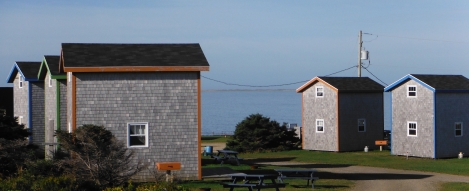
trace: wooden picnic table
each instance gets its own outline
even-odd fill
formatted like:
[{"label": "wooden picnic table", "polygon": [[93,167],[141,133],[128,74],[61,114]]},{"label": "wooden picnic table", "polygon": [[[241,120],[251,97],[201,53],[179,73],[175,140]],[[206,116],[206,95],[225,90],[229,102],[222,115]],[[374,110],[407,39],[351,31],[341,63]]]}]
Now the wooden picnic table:
[{"label": "wooden picnic table", "polygon": [[[226,188],[230,188],[230,191],[233,191],[234,188],[247,188],[251,191],[255,189],[259,191],[264,188],[274,188],[278,191],[279,191],[279,188],[283,188],[285,187],[285,183],[278,183],[276,182],[277,176],[275,175],[233,175],[231,176],[232,182],[228,183],[223,183],[223,187]],[[271,182],[270,183],[266,183],[265,180],[270,180]]]},{"label": "wooden picnic table", "polygon": [[215,162],[220,161],[221,161],[220,165],[223,165],[225,161],[229,161],[230,160],[235,161],[238,166],[240,165],[240,160],[244,160],[243,159],[238,157],[238,152],[230,150],[217,150],[218,152],[219,153],[215,156],[213,156],[211,157],[215,159]]},{"label": "wooden picnic table", "polygon": [[311,181],[312,187],[314,190],[314,181],[319,179],[320,178],[316,177],[313,176],[314,172],[318,172],[316,170],[312,169],[274,169],[275,171],[279,173],[278,178],[279,182],[283,183],[283,179],[306,179],[307,181],[307,186],[309,185],[309,181]]}]

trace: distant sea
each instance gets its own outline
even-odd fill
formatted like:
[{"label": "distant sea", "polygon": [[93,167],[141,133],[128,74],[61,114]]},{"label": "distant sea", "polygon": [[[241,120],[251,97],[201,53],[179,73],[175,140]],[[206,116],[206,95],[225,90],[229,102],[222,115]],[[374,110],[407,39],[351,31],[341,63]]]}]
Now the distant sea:
[{"label": "distant sea", "polygon": [[[296,90],[204,90],[202,93],[202,135],[223,134],[232,134],[235,130],[236,125],[249,115],[258,113],[282,124],[283,122],[290,123],[296,123],[301,126],[302,113],[301,112],[301,94],[294,91]],[[389,106],[389,95],[384,95],[385,120],[384,129],[390,129],[390,123],[388,110]]]},{"label": "distant sea", "polygon": [[283,122],[290,123],[296,123],[301,127],[301,94],[294,91],[296,90],[204,90],[202,93],[202,135],[221,134],[233,134],[234,131],[237,124],[250,115],[258,113],[282,124]]}]

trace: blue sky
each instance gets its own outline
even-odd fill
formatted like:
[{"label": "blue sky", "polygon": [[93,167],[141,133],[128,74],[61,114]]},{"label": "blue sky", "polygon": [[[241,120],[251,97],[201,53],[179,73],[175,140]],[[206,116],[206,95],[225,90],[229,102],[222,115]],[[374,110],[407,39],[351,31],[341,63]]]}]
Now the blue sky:
[{"label": "blue sky", "polygon": [[[61,43],[69,42],[84,43],[200,43],[211,66],[209,72],[202,72],[203,76],[229,83],[261,86],[298,82],[339,71],[357,64],[358,38],[359,30],[373,35],[363,35],[363,45],[370,53],[370,64],[367,69],[388,85],[409,73],[434,74],[462,74],[469,78],[469,1],[225,1],[221,0],[205,1],[57,1],[30,1],[0,1],[0,79],[0,86],[11,86],[6,79],[15,61],[41,61],[44,55],[59,55]],[[254,89],[249,87],[229,86],[203,78],[202,85],[203,89]],[[354,68],[333,76],[357,76],[357,69]],[[297,89],[302,83],[272,88]],[[362,75],[377,80],[364,69]]]}]

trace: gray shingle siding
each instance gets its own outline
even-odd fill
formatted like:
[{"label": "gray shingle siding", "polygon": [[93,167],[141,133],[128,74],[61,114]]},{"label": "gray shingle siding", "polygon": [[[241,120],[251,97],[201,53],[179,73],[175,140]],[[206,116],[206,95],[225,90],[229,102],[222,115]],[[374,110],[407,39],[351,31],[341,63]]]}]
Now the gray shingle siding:
[{"label": "gray shingle siding", "polygon": [[[366,145],[371,149],[376,149],[380,147],[375,145],[375,141],[383,138],[383,127],[384,123],[383,108],[383,93],[339,93],[339,114],[340,142],[339,140],[340,147],[340,151],[352,151],[363,150]],[[366,119],[366,132],[358,132],[358,119]]]},{"label": "gray shingle siding", "polygon": [[[434,158],[434,118],[433,114],[434,108],[434,93],[427,88],[412,80],[410,80],[395,88],[392,92],[392,154],[397,155],[406,155],[408,151],[409,156],[425,157]],[[408,136],[407,127],[407,122],[410,121],[417,122],[417,137]],[[407,85],[415,85],[417,88],[417,98],[407,98]]]},{"label": "gray shingle siding", "polygon": [[44,117],[45,119],[44,108],[44,84],[43,80],[38,82],[29,82],[31,87],[31,105],[32,113],[31,111],[32,117],[31,123],[32,131],[32,143],[38,145],[40,149],[45,140]]},{"label": "gray shingle siding", "polygon": [[[46,74],[44,82],[45,92],[45,142],[47,143],[51,143],[55,142],[54,132],[56,128],[56,118],[57,114],[56,107],[56,88],[57,84],[55,79],[52,79],[52,87],[49,87],[49,74]],[[52,155],[55,149],[55,147],[50,145],[44,145],[46,158],[50,158]]]},{"label": "gray shingle siding", "polygon": [[65,79],[61,79],[56,81],[60,84],[60,129],[63,130],[67,130],[67,80]]},{"label": "gray shingle siding", "polygon": [[[304,148],[302,149],[309,150],[337,151],[337,145],[338,142],[337,137],[337,93],[321,82],[318,82],[303,92],[303,113],[304,143]],[[316,133],[316,119],[324,119],[324,133]],[[315,90],[317,86],[324,86],[324,98],[316,98],[316,90]]]},{"label": "gray shingle siding", "polygon": [[[437,93],[436,104],[436,123],[437,131],[436,133],[437,137],[436,141],[437,141],[436,157],[440,158],[457,157],[458,152],[469,153],[469,149],[468,145],[469,141],[469,131],[467,127],[465,127],[469,125],[469,93]],[[459,137],[455,137],[455,122],[463,122],[463,136]]]},{"label": "gray shingle siding", "polygon": [[18,73],[15,78],[14,83],[13,81],[14,89],[14,116],[19,118],[18,119],[18,123],[19,122],[20,118],[18,117],[23,116],[23,122],[22,122],[25,126],[25,127],[29,128],[29,113],[28,115],[29,109],[28,101],[29,97],[29,90],[28,85],[29,87],[29,82],[27,81],[23,81],[23,85],[22,88],[19,88],[19,80],[20,74]]},{"label": "gray shingle siding", "polygon": [[[198,101],[197,82],[198,72],[148,72],[144,73],[74,73],[76,77],[76,112],[77,126],[88,124],[102,125],[111,131],[120,140],[127,144],[127,122],[148,122],[149,132],[149,146],[144,148],[129,148],[135,152],[135,161],[139,160],[150,164],[149,169],[155,169],[155,162],[167,162],[174,161],[181,162],[181,171],[175,171],[178,178],[189,179],[198,179],[198,173],[198,137]],[[132,178],[143,180],[154,178],[149,171],[144,171]],[[69,100],[69,109],[71,103]]]}]

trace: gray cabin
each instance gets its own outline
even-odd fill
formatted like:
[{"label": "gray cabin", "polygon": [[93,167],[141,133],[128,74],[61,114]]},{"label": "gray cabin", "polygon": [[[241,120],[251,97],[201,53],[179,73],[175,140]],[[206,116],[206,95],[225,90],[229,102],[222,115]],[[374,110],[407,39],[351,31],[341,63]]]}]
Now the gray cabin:
[{"label": "gray cabin", "polygon": [[307,150],[334,151],[335,152],[363,150],[366,146],[371,149],[376,149],[375,141],[383,138],[383,127],[384,123],[383,106],[383,86],[367,77],[315,77],[296,90],[298,93],[302,93],[302,149]]},{"label": "gray cabin", "polygon": [[385,88],[385,92],[391,92],[390,100],[391,104],[390,111],[392,122],[392,133],[391,154],[431,158],[442,158],[457,157],[460,152],[469,153],[469,136],[464,135],[464,124],[469,124],[469,79],[461,75],[433,75],[409,74]]},{"label": "gray cabin", "polygon": [[65,131],[67,126],[66,97],[67,83],[66,77],[66,73],[59,71],[59,62],[60,56],[54,56],[46,55],[43,59],[38,75],[38,79],[44,82],[44,99],[45,106],[44,110],[45,120],[45,154],[46,158],[51,158],[56,150],[57,148],[57,141],[54,135],[55,131],[60,129]]},{"label": "gray cabin", "polygon": [[[150,164],[149,169],[154,170],[157,162],[181,162],[181,170],[172,172],[180,179],[202,179],[201,155],[201,71],[209,71],[209,64],[199,44],[97,44],[63,43],[60,60],[60,72],[67,72],[67,126],[71,131],[84,124],[91,124],[102,125],[109,130],[119,139],[125,142],[128,148],[134,151],[135,159]],[[139,181],[148,181],[154,178],[151,171],[145,170],[133,177]]]},{"label": "gray cabin", "polygon": [[16,62],[13,67],[7,79],[7,83],[13,83],[14,100],[14,112],[13,116],[18,117],[18,122],[30,130],[31,134],[29,138],[29,143],[37,145],[41,147],[44,143],[44,82],[38,79],[38,73],[42,62]]}]

